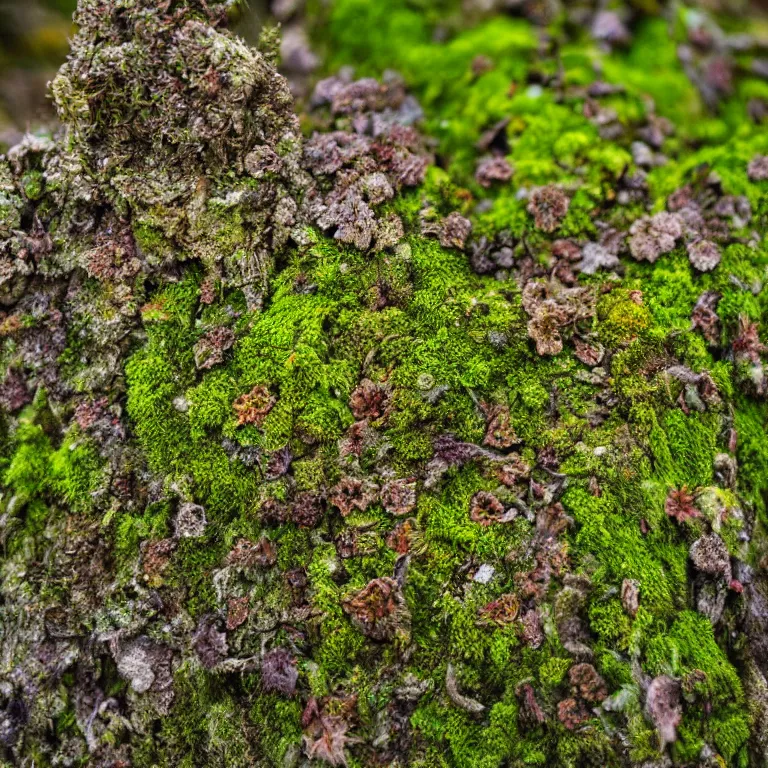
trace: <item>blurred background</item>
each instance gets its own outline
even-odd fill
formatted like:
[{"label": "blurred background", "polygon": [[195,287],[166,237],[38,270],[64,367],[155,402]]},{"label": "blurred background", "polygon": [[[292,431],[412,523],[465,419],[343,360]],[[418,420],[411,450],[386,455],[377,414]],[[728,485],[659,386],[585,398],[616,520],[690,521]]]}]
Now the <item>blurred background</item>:
[{"label": "blurred background", "polygon": [[[47,95],[47,84],[67,54],[69,36],[73,33],[72,16],[77,0],[0,0],[0,152],[15,144],[25,131],[51,125],[54,121],[53,109]],[[307,38],[306,15],[321,15],[334,0],[245,0],[235,30],[254,45],[264,23],[280,23],[282,28],[281,66],[297,95],[301,95],[316,68],[318,61]],[[448,9],[452,9],[453,20],[502,9],[515,13],[527,6],[546,5],[546,0],[404,0],[428,16],[439,31],[440,20],[450,15]],[[640,11],[657,10],[663,5],[677,4],[677,0],[549,0],[555,3],[562,2],[569,10],[577,6],[604,7],[626,6]],[[728,13],[732,17],[768,8],[768,0],[697,0],[686,4]],[[371,4],[388,2],[388,0],[370,0]],[[322,40],[316,39],[315,43],[322,46]]]},{"label": "blurred background", "polygon": [[[74,29],[71,19],[78,0],[0,0],[0,152],[15,143],[25,131],[52,124],[54,113],[47,95],[47,85],[68,52],[68,40]],[[267,0],[249,0],[238,23],[238,32],[253,42],[257,40],[263,21],[267,16]]]},{"label": "blurred background", "polygon": [[72,31],[71,17],[77,0],[0,0],[0,146],[14,144],[20,132],[50,122],[53,110],[46,96],[46,85],[68,51],[68,38]]}]

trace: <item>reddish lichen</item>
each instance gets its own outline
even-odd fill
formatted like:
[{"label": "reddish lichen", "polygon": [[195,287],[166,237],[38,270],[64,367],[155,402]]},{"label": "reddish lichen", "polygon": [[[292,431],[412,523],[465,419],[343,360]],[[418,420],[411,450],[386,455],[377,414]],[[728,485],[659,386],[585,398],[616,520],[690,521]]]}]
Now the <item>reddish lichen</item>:
[{"label": "reddish lichen", "polygon": [[699,517],[702,515],[694,504],[694,496],[688,489],[686,485],[679,489],[672,489],[669,493],[665,502],[665,511],[668,516],[676,519],[679,523],[683,523],[690,519]]},{"label": "reddish lichen", "polygon": [[520,602],[518,597],[512,593],[506,593],[499,598],[487,604],[480,609],[478,613],[478,624],[486,626],[504,626],[515,621],[518,615],[520,607]]},{"label": "reddish lichen", "polygon": [[271,395],[267,387],[263,385],[257,385],[249,392],[238,397],[233,404],[233,408],[238,418],[238,426],[249,424],[260,426],[273,407],[276,401],[275,397]]},{"label": "reddish lichen", "polygon": [[381,577],[371,581],[362,589],[345,598],[342,602],[343,609],[350,617],[352,621],[366,636],[378,641],[393,640],[398,633],[406,629],[408,618],[408,613],[400,587],[395,580],[388,577]]}]

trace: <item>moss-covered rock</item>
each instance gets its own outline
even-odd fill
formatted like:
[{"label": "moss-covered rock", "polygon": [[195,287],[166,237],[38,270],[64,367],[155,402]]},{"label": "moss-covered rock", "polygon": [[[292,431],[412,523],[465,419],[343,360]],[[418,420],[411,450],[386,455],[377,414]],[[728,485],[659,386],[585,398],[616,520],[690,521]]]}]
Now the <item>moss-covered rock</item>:
[{"label": "moss-covered rock", "polygon": [[224,28],[237,11],[229,2],[81,1],[72,52],[51,88],[63,125],[54,136],[29,136],[0,160],[0,575],[0,759],[10,766],[264,766],[762,766],[767,762],[768,678],[766,281],[766,87],[762,20],[726,6],[712,10],[655,3],[591,4],[341,0],[272,5],[285,26],[285,78],[274,69],[275,34],[267,30],[257,51]]}]

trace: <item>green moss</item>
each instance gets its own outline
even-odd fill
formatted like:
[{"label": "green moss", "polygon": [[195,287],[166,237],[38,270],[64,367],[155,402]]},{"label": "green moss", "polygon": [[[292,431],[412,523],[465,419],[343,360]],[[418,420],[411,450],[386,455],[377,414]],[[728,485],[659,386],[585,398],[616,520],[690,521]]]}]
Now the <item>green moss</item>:
[{"label": "green moss", "polygon": [[23,413],[14,437],[15,448],[3,478],[4,485],[10,488],[17,498],[20,505],[42,493],[46,485],[48,465],[52,451],[50,442],[42,427],[34,422],[34,412],[30,408]]},{"label": "green moss", "polygon": [[12,452],[2,482],[13,493],[13,506],[17,510],[36,499],[47,498],[80,513],[90,512],[95,506],[94,495],[103,481],[103,460],[98,454],[94,445],[74,430],[67,436],[58,449],[54,450],[44,426],[51,415],[47,410],[44,398],[38,397],[37,401],[23,412],[13,438]]},{"label": "green moss", "polygon": [[572,661],[567,658],[552,657],[542,663],[539,669],[539,673],[542,684],[551,687],[556,687],[562,683],[568,670],[572,665]]},{"label": "green moss", "polygon": [[703,108],[700,98],[694,87],[679,67],[675,39],[670,36],[667,22],[660,18],[647,20],[636,29],[634,43],[629,52],[623,55],[609,57],[604,60],[605,76],[608,81],[623,85],[641,103],[643,97],[650,96],[661,114],[670,118],[684,130],[696,125],[695,117],[702,116]]},{"label": "green moss", "polygon": [[720,422],[716,415],[683,414],[681,410],[672,410],[665,414],[663,424],[651,435],[651,446],[658,463],[659,476],[676,486],[688,485],[693,488],[710,484],[713,472],[713,462],[720,426]]},{"label": "green moss", "polygon": [[751,402],[739,397],[735,411],[735,425],[739,435],[738,456],[740,471],[740,481],[748,497],[765,520],[768,483],[768,445],[765,440],[765,434],[768,427],[768,409],[765,405]]},{"label": "green moss", "polygon": [[24,193],[29,200],[37,200],[41,198],[44,192],[44,181],[43,174],[39,171],[30,171],[22,178],[21,183]]},{"label": "green moss", "polygon": [[139,546],[142,541],[149,539],[162,539],[170,533],[170,518],[171,512],[169,503],[162,503],[149,504],[141,515],[135,515],[127,514],[119,517],[115,524],[115,551],[121,565],[126,569],[130,569],[131,563],[135,561],[139,553]]},{"label": "green moss", "polygon": [[137,245],[148,258],[158,261],[167,256],[173,253],[173,245],[163,233],[162,229],[158,226],[155,226],[146,220],[142,220],[133,224],[133,234]]},{"label": "green moss", "polygon": [[746,743],[750,735],[750,722],[748,717],[734,708],[727,714],[718,718],[712,726],[712,731],[715,744],[722,755],[727,761],[732,762],[736,759],[736,765],[749,765]]},{"label": "green moss", "polygon": [[[660,547],[658,539],[649,541],[643,537],[638,519],[624,513],[606,493],[598,499],[574,487],[564,495],[564,504],[580,526],[575,540],[580,551],[589,552],[599,563],[601,578],[611,583],[620,584],[625,578],[637,580],[640,584],[641,603],[657,615],[671,617],[684,599],[687,550],[685,546]],[[671,572],[668,566],[677,564]]]},{"label": "green moss", "polygon": [[649,328],[651,319],[649,309],[629,292],[624,290],[615,290],[603,297],[598,305],[598,314],[599,322],[598,327],[601,340],[609,346],[615,346],[632,340],[642,335]]},{"label": "green moss", "polygon": [[237,706],[224,681],[197,668],[185,666],[177,671],[175,677],[176,698],[171,714],[163,720],[158,738],[154,740],[143,755],[139,751],[137,765],[148,768],[152,765],[193,767],[203,759],[215,765],[230,768],[246,764],[254,759],[256,754],[244,735],[250,729],[256,731],[248,721],[246,712]]},{"label": "green moss", "polygon": [[209,431],[223,428],[225,424],[234,419],[232,404],[238,393],[235,382],[230,374],[223,370],[213,370],[204,378],[202,382],[186,391],[185,396],[188,403],[189,428],[192,439],[198,441],[204,440]]},{"label": "green moss", "polygon": [[620,601],[615,599],[603,603],[595,602],[590,606],[589,615],[590,627],[604,642],[619,650],[624,650],[628,648],[631,623]]},{"label": "green moss", "polygon": [[89,512],[94,506],[95,501],[94,494],[105,479],[102,472],[104,461],[98,454],[94,445],[84,438],[73,435],[64,441],[59,449],[51,454],[48,474],[53,492],[61,501],[77,512]]},{"label": "green moss", "polygon": [[250,718],[258,732],[258,743],[260,751],[276,765],[285,764],[287,751],[301,743],[301,730],[300,726],[301,712],[301,704],[298,700],[286,701],[281,699],[274,695],[266,695],[262,694],[255,697],[253,706],[250,713]]},{"label": "green moss", "polygon": [[682,611],[666,633],[648,639],[645,651],[648,669],[657,674],[683,674],[699,669],[706,675],[704,684],[708,699],[715,705],[743,701],[743,693],[741,683],[735,669],[728,661],[723,651],[716,643],[711,625],[705,617],[691,611]]},{"label": "green moss", "polygon": [[433,703],[419,707],[412,717],[412,725],[428,742],[447,744],[454,766],[478,766],[493,768],[502,765],[504,760],[514,756],[518,750],[518,743],[516,723],[517,715],[517,705],[499,702],[489,712],[489,724],[487,728],[483,728],[476,723],[465,713],[455,709],[451,710]]}]

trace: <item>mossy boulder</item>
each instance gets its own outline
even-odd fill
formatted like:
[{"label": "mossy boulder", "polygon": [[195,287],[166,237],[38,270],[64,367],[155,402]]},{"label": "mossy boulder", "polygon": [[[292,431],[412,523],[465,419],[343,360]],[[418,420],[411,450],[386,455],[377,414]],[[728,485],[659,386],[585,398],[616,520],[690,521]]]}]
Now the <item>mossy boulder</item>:
[{"label": "mossy boulder", "polygon": [[257,50],[225,28],[238,14],[229,2],[81,1],[70,57],[51,86],[62,124],[52,135],[28,136],[0,160],[0,763],[11,766],[525,766],[763,766],[768,760],[768,554],[767,321],[768,101],[764,59],[768,29],[758,16],[726,5],[501,3],[412,0],[272,3],[285,26],[283,75],[275,67],[276,35],[267,29]]}]

